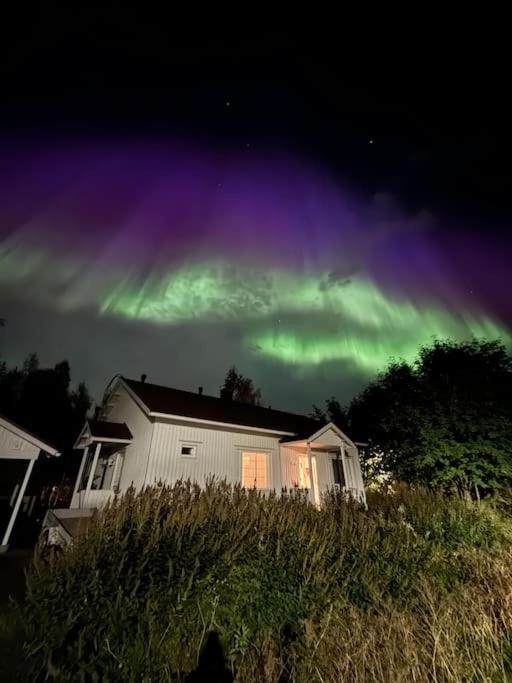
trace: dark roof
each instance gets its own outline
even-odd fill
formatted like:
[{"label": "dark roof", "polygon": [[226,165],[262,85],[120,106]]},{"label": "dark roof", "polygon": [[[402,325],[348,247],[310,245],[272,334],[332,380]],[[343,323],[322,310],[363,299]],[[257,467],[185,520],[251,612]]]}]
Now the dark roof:
[{"label": "dark roof", "polygon": [[111,422],[95,420],[87,420],[89,428],[92,437],[99,438],[127,440],[132,440],[132,435],[126,423]]},{"label": "dark roof", "polygon": [[317,421],[305,416],[237,402],[157,385],[123,378],[130,389],[138,396],[151,412],[174,415],[244,426],[295,433],[307,431],[312,434],[319,429],[320,425]]}]

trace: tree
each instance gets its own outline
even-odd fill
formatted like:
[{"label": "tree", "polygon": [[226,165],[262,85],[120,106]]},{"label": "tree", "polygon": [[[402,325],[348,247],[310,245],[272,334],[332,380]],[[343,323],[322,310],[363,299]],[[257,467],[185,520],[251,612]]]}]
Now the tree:
[{"label": "tree", "polygon": [[261,405],[261,390],[255,388],[252,380],[238,372],[234,365],[227,371],[224,382],[221,388],[221,397],[238,402],[255,405]]},{"label": "tree", "polygon": [[22,368],[8,368],[4,362],[0,362],[0,412],[52,444],[64,452],[71,449],[91,405],[91,400],[84,383],[80,384],[75,392],[70,390],[71,377],[69,364],[66,360],[56,364],[54,368],[40,368],[37,354],[30,354],[24,362]]},{"label": "tree", "polygon": [[340,429],[344,432],[347,428],[347,409],[342,407],[338,400],[334,396],[325,401],[325,410],[321,409],[317,405],[313,405],[313,410],[311,413],[311,417],[316,420],[323,423],[332,422]]},{"label": "tree", "polygon": [[480,491],[494,491],[512,485],[512,358],[500,342],[474,340],[466,343],[436,342],[431,346],[422,348],[415,363],[395,362],[352,401],[348,413],[348,428],[351,434],[364,435],[370,446],[365,457],[381,456],[381,464],[384,470],[407,482],[419,482],[428,486],[471,490],[478,495]]}]

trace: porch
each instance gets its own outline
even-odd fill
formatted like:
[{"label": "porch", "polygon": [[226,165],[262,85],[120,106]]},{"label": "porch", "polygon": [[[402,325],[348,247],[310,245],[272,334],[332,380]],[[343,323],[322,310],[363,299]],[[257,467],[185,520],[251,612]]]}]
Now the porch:
[{"label": "porch", "polygon": [[364,504],[365,500],[364,487],[358,464],[358,449],[334,424],[329,424],[314,434],[300,438],[282,440],[281,447],[282,479],[283,486],[287,488],[299,488],[309,490],[310,501],[320,507],[324,493],[330,490],[337,490]]},{"label": "porch", "polygon": [[104,506],[109,498],[117,492],[126,446],[132,442],[132,436],[125,423],[104,422],[92,420],[88,420],[77,441],[75,448],[83,451],[81,463],[70,507],[72,509],[95,509]]}]

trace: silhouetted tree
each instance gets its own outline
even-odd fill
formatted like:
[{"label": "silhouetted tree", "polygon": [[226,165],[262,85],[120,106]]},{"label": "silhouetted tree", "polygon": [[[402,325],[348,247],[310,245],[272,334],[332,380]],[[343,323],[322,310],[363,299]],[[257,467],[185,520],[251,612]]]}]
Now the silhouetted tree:
[{"label": "silhouetted tree", "polygon": [[313,405],[313,409],[311,413],[311,417],[323,423],[332,422],[344,432],[347,428],[347,424],[348,418],[347,413],[347,409],[342,407],[338,400],[334,396],[325,401],[325,409],[322,409],[316,405]]},{"label": "silhouetted tree", "polygon": [[81,383],[75,391],[70,391],[70,368],[67,361],[60,362],[53,368],[40,368],[37,354],[32,353],[26,358],[21,369],[15,367],[10,370],[4,362],[0,363],[0,412],[52,444],[64,452],[71,449],[91,404],[91,400],[84,383]]},{"label": "silhouetted tree", "polygon": [[221,388],[221,396],[230,400],[255,405],[261,405],[261,390],[255,388],[252,380],[238,372],[234,365],[227,371],[224,383]]},{"label": "silhouetted tree", "polygon": [[363,433],[369,442],[368,458],[380,453],[382,467],[399,479],[436,487],[456,487],[460,489],[470,489],[478,495],[479,490],[496,490],[512,485],[512,359],[501,342],[475,341],[466,343],[438,342],[422,349],[415,363],[395,362],[352,401],[348,413],[348,432],[360,437]]}]

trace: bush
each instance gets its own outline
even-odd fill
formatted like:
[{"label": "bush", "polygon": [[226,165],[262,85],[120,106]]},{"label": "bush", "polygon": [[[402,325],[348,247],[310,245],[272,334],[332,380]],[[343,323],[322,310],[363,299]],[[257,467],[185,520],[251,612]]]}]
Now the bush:
[{"label": "bush", "polygon": [[493,506],[406,489],[371,494],[368,511],[330,494],[319,511],[298,494],[264,495],[212,481],[202,490],[188,483],[127,493],[98,515],[85,536],[57,558],[39,554],[30,573],[23,612],[27,638],[26,652],[31,680],[49,674],[60,680],[182,681],[193,671],[210,633],[218,633],[228,667],[239,681],[334,681],[485,680],[502,673],[512,628],[512,557],[507,514]]}]

